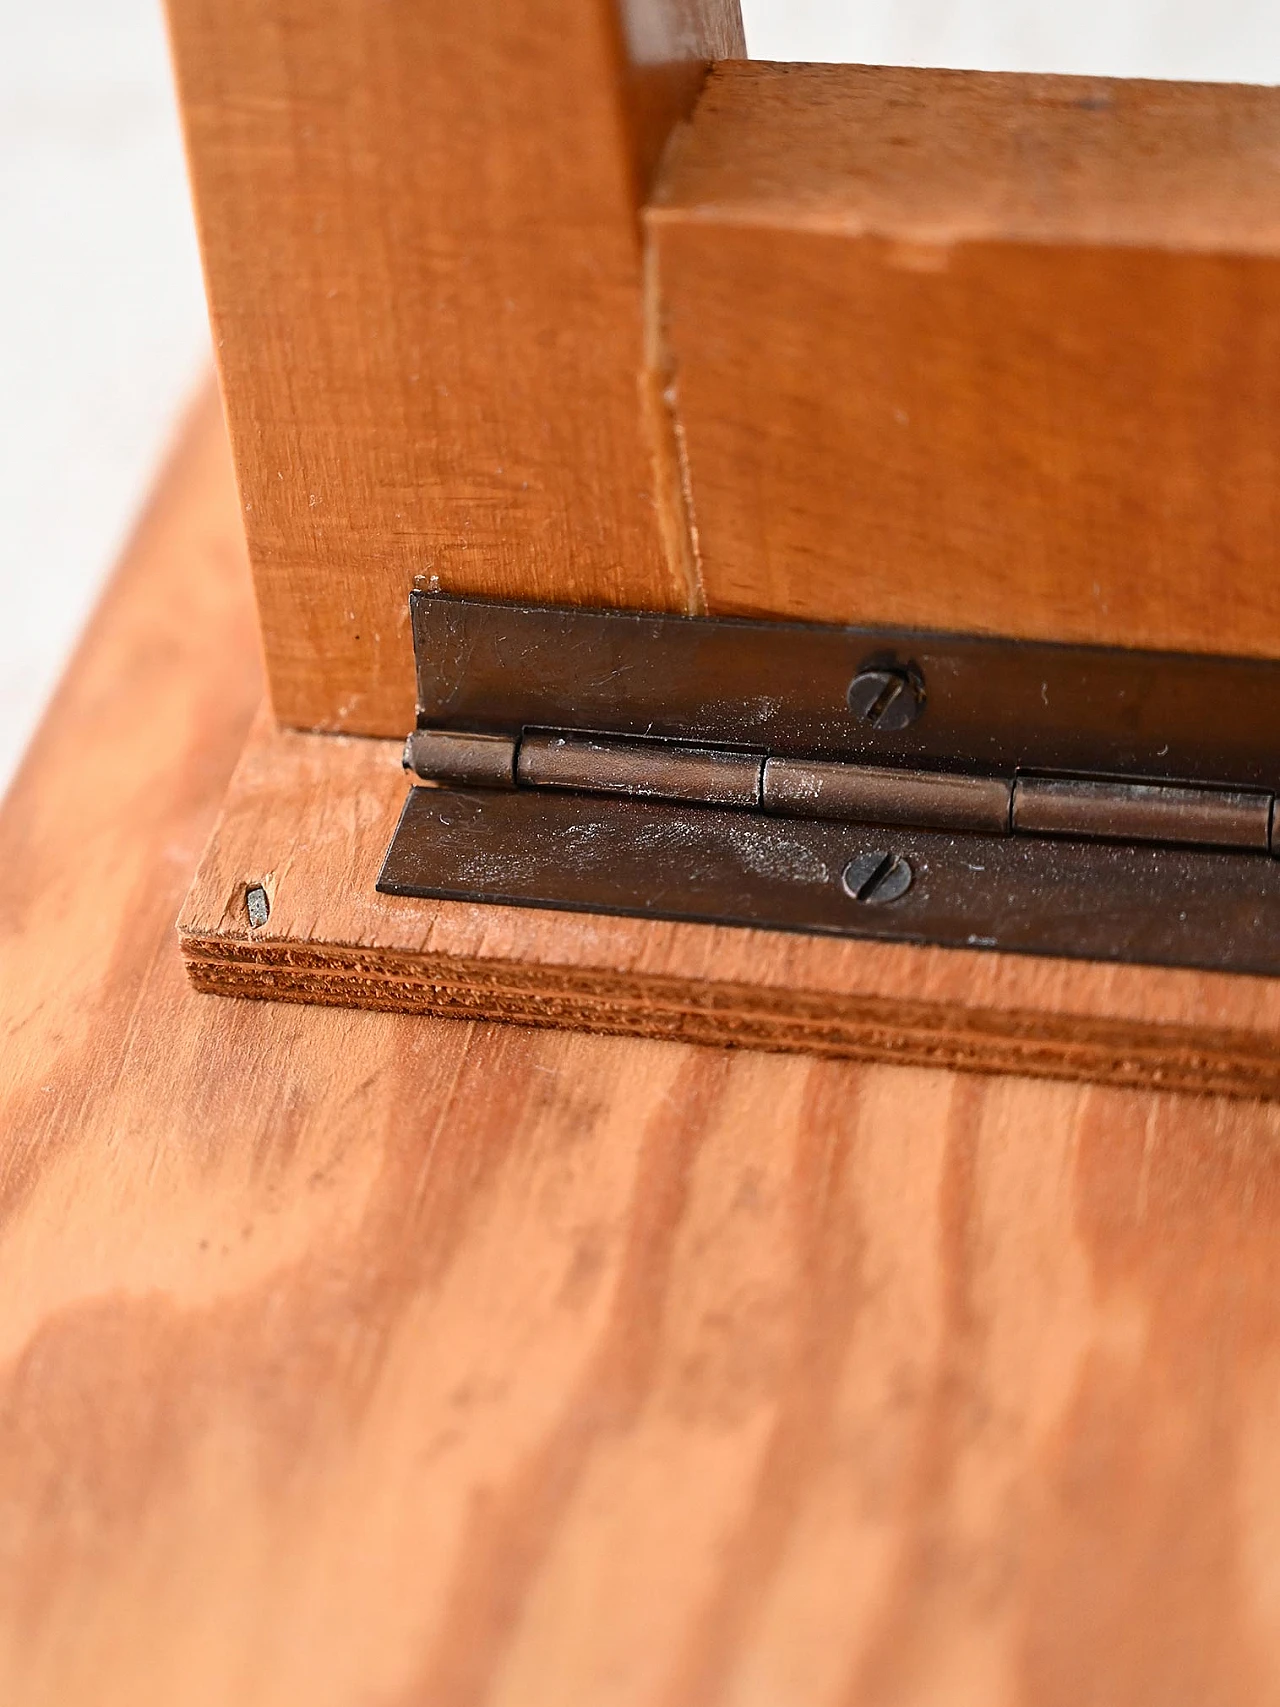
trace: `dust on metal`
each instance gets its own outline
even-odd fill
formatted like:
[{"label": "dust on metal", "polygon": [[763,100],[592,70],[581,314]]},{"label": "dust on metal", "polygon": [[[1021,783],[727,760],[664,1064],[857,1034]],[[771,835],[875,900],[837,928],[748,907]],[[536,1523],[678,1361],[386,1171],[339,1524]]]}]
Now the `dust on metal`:
[{"label": "dust on metal", "polygon": [[[1274,825],[1280,780],[1280,662],[1150,653],[909,631],[508,605],[415,591],[411,599],[419,704],[405,764],[431,788],[413,788],[377,885],[384,893],[687,920],[1280,975],[1280,856]],[[245,897],[255,928],[270,911],[264,887]]]},{"label": "dust on metal", "polygon": [[[538,789],[412,788],[377,885],[384,894],[705,922],[967,948],[1280,975],[1280,862],[1250,852],[895,827],[891,834],[851,836],[848,825],[819,819],[787,819],[730,808]],[[893,850],[912,867],[912,885],[891,905],[853,901],[841,881],[842,873],[859,850]]]}]

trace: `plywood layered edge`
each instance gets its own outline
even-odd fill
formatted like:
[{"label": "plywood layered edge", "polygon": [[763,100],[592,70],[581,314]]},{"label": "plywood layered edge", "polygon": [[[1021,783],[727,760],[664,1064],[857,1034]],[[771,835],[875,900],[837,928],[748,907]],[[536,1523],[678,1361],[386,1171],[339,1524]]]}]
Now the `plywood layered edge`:
[{"label": "plywood layered edge", "polygon": [[[178,924],[184,962],[194,987],[212,994],[463,1017],[727,1046],[1265,1097],[1280,1097],[1280,987],[1267,979],[820,938],[795,934],[391,897],[376,893],[376,876],[406,791],[397,743],[282,731],[264,714],[247,746]],[[264,927],[250,927],[245,896],[257,884],[267,889],[272,911]]]}]

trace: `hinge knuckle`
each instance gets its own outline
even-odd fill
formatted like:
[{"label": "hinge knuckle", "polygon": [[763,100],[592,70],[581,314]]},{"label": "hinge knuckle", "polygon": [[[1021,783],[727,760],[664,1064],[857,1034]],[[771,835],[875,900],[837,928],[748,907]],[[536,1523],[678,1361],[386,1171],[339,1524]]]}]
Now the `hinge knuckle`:
[{"label": "hinge knuckle", "polygon": [[1272,796],[1261,792],[1098,779],[1019,775],[1014,788],[1013,828],[1020,833],[1089,839],[1246,849],[1261,853],[1269,851]]},{"label": "hinge knuckle", "polygon": [[762,811],[773,816],[1002,835],[1015,834],[1268,852],[1272,847],[1273,795],[1262,791],[1029,773],[1006,777],[881,767],[854,762],[796,758],[662,740],[554,730],[528,730],[519,737],[423,728],[413,731],[406,743],[403,765],[422,780],[467,787],[552,789]]},{"label": "hinge knuckle", "polygon": [[931,828],[975,830],[995,834],[1009,834],[1013,779],[890,769],[848,763],[811,761],[769,757],[764,765],[763,802],[765,810],[780,815]]},{"label": "hinge knuckle", "polygon": [[517,780],[524,786],[562,788],[747,808],[759,807],[763,755],[632,738],[607,738],[567,732],[535,731],[522,736],[517,763]]},{"label": "hinge knuckle", "polygon": [[515,788],[516,741],[512,737],[421,728],[411,732],[406,743],[403,761],[404,767],[422,780],[492,788]]}]

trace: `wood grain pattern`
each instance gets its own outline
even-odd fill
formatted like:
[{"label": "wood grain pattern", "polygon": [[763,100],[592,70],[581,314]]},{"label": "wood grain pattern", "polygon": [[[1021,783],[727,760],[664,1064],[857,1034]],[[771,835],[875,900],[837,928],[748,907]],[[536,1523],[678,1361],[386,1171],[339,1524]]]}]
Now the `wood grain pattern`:
[{"label": "wood grain pattern", "polygon": [[1275,190],[1280,141],[1280,93],[1272,89],[865,68],[740,64],[717,67],[647,213],[691,494],[699,577],[711,611],[906,625],[1120,645],[1280,656],[1280,588],[1276,552],[1280,458],[1280,229]]},{"label": "wood grain pattern", "polygon": [[230,477],[209,412],[176,465],[0,818],[0,1697],[8,1707],[563,1707],[1269,1707],[1280,1699],[1276,1558],[1280,1549],[1280,1111],[1271,1106],[882,1067],[200,996],[187,987],[170,924],[260,691]]},{"label": "wood grain pattern", "polygon": [[[400,744],[281,731],[264,717],[247,746],[179,920],[182,950],[195,987],[212,993],[487,1018],[725,1045],[1267,1096],[1280,1096],[1280,980],[1012,955],[380,895],[373,886],[405,797]],[[245,893],[265,886],[272,908],[266,925],[250,927]]]},{"label": "wood grain pattern", "polygon": [[412,723],[412,658],[406,599],[417,575],[453,590],[556,601],[687,609],[693,595],[687,533],[672,429],[646,344],[638,208],[670,126],[689,109],[710,57],[742,51],[737,0],[477,0],[465,7],[390,0],[171,0],[170,18],[213,323],[276,711],[288,724],[392,735]]}]

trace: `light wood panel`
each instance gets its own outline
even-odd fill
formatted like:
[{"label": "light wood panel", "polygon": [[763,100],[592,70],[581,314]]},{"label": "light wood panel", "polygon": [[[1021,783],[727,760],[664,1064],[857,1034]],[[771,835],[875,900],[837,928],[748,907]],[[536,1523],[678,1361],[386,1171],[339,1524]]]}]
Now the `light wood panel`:
[{"label": "light wood panel", "polygon": [[646,215],[691,492],[699,582],[711,611],[909,625],[1120,645],[1279,656],[1280,415],[1280,93],[1273,89],[849,67],[736,64],[716,68]]},{"label": "light wood panel", "polygon": [[389,735],[409,728],[414,705],[407,597],[417,575],[458,592],[686,610],[693,595],[687,527],[661,372],[646,347],[637,210],[670,127],[690,107],[709,58],[742,51],[737,0],[480,0],[463,7],[403,0],[172,0],[169,11],[215,338],[276,710],[288,724]]},{"label": "light wood panel", "polygon": [[1267,1707],[1279,1699],[1280,1111],[1262,1105],[886,1068],[195,995],[185,983],[171,922],[260,691],[231,483],[211,414],[202,416],[0,815],[0,1690],[5,1707],[417,1707],[748,1707]]}]

